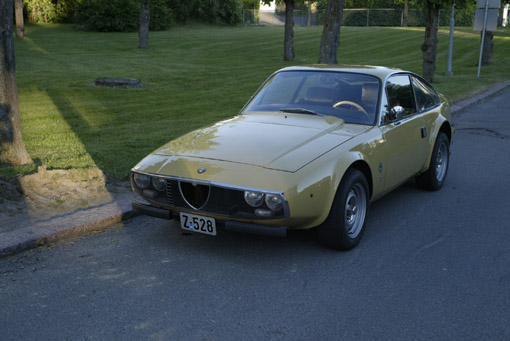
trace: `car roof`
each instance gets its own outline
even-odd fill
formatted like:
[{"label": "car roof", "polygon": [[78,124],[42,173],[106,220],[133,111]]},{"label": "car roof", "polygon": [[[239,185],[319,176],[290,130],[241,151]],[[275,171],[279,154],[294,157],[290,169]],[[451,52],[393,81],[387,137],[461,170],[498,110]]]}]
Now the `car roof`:
[{"label": "car roof", "polygon": [[406,72],[407,73],[412,73],[396,68],[392,68],[379,66],[361,65],[338,65],[316,64],[317,65],[303,66],[297,66],[287,67],[279,70],[276,72],[287,71],[321,71],[342,72],[346,72],[364,74],[371,75],[379,78],[383,81],[391,74]]}]

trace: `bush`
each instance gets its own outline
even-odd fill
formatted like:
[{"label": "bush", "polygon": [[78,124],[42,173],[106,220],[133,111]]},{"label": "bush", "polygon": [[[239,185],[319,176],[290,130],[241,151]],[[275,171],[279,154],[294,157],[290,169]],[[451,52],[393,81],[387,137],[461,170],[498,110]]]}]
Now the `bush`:
[{"label": "bush", "polygon": [[67,23],[72,22],[74,14],[75,8],[81,0],[23,0],[25,14],[28,22],[37,23]]},{"label": "bush", "polygon": [[81,0],[53,0],[55,5],[56,15],[56,22],[61,23],[72,23],[75,15],[75,11],[77,6]]},{"label": "bush", "polygon": [[51,0],[24,0],[23,2],[26,10],[29,22],[36,23],[45,23],[56,22],[57,15],[55,7]]},{"label": "bush", "polygon": [[136,31],[138,28],[139,4],[135,1],[131,0],[112,0],[108,1],[98,0],[83,0],[77,7],[77,14],[76,21],[86,29],[105,32],[119,31],[124,32]]},{"label": "bush", "polygon": [[[107,32],[130,32],[137,31],[139,26],[140,4],[140,0],[111,0],[107,1],[101,0],[82,0],[78,5],[76,9],[76,22],[86,29]],[[171,10],[169,9],[165,0],[150,0],[150,30],[163,30],[169,27],[172,22]]]},{"label": "bush", "polygon": [[242,0],[242,3],[243,9],[260,9],[260,0]]},{"label": "bush", "polygon": [[175,0],[173,1],[169,1],[168,4],[172,10],[174,14],[174,18],[180,23],[184,24],[188,23],[193,13],[194,8],[198,7],[199,0]]},{"label": "bush", "polygon": [[[42,22],[53,22],[68,23],[73,21],[87,29],[99,31],[120,31],[125,32],[136,31],[138,27],[140,0],[24,0],[25,10],[29,21],[37,23]],[[171,26],[174,18],[181,23],[187,23],[193,20],[214,24],[223,24],[236,25],[242,21],[242,9],[243,5],[259,8],[259,0],[150,0],[150,30],[163,30]]]},{"label": "bush", "polygon": [[220,21],[230,25],[236,25],[242,21],[242,4],[237,0],[226,0],[222,1],[219,1],[216,19],[217,17]]},{"label": "bush", "polygon": [[238,0],[170,0],[168,3],[172,10],[177,21],[184,24],[188,23],[191,19],[213,24],[220,24],[220,23],[232,25],[239,24],[242,20],[242,3]]},{"label": "bush", "polygon": [[[170,8],[165,0],[150,0],[150,20],[149,29],[152,31],[159,31],[168,29],[173,23],[173,17],[172,12]],[[138,16],[139,14],[139,7],[138,9]],[[138,24],[138,18],[137,21]]]},{"label": "bush", "polygon": [[242,18],[242,6],[238,0],[223,0],[221,1],[203,1],[205,6],[202,7],[202,19],[209,23],[216,24],[220,24],[222,23],[230,25],[235,25],[241,22]]}]

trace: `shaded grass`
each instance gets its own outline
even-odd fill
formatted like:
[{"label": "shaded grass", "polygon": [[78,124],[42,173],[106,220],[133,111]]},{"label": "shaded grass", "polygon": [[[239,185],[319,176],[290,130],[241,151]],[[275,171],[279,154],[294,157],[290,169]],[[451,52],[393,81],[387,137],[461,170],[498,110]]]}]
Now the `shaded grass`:
[{"label": "shaded grass", "polygon": [[[29,153],[36,162],[49,168],[72,168],[99,167],[107,174],[118,179],[126,178],[130,168],[146,155],[160,145],[195,128],[235,115],[268,75],[279,68],[291,65],[314,64],[317,60],[322,27],[295,27],[295,46],[296,60],[291,63],[282,61],[283,49],[283,27],[220,27],[202,26],[178,27],[166,32],[151,32],[148,50],[137,50],[138,38],[136,33],[99,33],[79,31],[68,25],[33,25],[26,28],[26,40],[16,42],[17,78],[24,139]],[[464,28],[456,32],[454,46],[453,77],[442,76],[446,72],[448,32],[446,28],[440,30],[435,87],[455,102],[509,78],[510,72],[510,30],[499,31],[494,40],[494,64],[482,68],[482,76],[478,81],[476,74],[480,39],[478,34]],[[338,58],[341,63],[393,66],[421,73],[423,28],[343,27]],[[90,85],[99,77],[128,77],[140,79],[147,87],[139,89],[120,89],[96,88]]]}]

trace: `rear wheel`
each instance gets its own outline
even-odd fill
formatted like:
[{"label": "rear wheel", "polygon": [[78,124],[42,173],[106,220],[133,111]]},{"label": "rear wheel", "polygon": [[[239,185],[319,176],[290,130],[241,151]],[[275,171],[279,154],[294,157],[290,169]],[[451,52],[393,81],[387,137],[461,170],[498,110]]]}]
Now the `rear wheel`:
[{"label": "rear wheel", "polygon": [[439,131],[434,147],[429,167],[427,171],[416,178],[418,185],[423,188],[429,190],[439,190],[443,185],[445,181],[449,164],[449,154],[450,156],[449,147],[450,145],[449,140],[445,133]]},{"label": "rear wheel", "polygon": [[369,196],[368,183],[363,173],[356,169],[350,169],[345,174],[338,189],[328,217],[324,223],[318,227],[318,237],[320,242],[328,247],[341,250],[349,250],[355,247],[359,242],[364,232],[369,205]]}]

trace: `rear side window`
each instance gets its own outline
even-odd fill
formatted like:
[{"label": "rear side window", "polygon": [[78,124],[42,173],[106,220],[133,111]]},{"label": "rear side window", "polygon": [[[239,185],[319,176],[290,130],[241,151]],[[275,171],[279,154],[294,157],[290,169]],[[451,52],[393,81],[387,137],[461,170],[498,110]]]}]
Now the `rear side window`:
[{"label": "rear side window", "polygon": [[386,84],[386,88],[388,99],[389,109],[399,105],[405,109],[405,115],[408,115],[416,113],[416,106],[415,99],[410,79],[408,75],[396,75],[389,78]]},{"label": "rear side window", "polygon": [[439,102],[439,97],[436,93],[433,88],[424,81],[415,77],[412,77],[413,83],[415,90],[416,98],[418,106],[418,111],[422,111],[430,109],[438,105],[440,101]]}]

